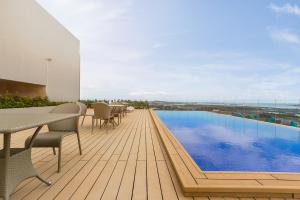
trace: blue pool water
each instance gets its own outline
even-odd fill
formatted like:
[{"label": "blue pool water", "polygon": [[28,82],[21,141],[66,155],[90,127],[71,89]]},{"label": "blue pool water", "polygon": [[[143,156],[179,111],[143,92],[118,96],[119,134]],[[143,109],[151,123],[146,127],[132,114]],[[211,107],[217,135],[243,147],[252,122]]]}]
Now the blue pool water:
[{"label": "blue pool water", "polygon": [[158,116],[177,138],[185,148],[201,169],[207,171],[261,171],[284,172],[300,172],[300,129],[288,127],[234,117],[207,112],[189,111],[156,111]]}]

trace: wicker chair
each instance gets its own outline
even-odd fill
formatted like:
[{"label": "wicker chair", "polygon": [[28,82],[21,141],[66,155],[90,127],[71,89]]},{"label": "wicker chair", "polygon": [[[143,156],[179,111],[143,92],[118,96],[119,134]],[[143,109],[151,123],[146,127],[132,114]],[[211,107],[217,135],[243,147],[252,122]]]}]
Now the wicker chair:
[{"label": "wicker chair", "polygon": [[125,106],[123,107],[122,108],[122,113],[124,117],[127,113],[127,111],[128,103],[121,102],[123,103],[121,104]]},{"label": "wicker chair", "polygon": [[111,111],[113,116],[117,118],[118,119],[118,123],[117,124],[119,125],[121,123],[122,119],[123,108],[118,106],[112,106],[112,110]]},{"label": "wicker chair", "polygon": [[86,116],[92,116],[90,117],[94,116],[90,114],[87,114],[87,107],[84,103],[78,102],[76,103],[80,106],[81,112],[80,114],[83,118],[81,123],[81,127],[83,124]]},{"label": "wicker chair", "polygon": [[100,102],[93,104],[94,112],[94,114],[92,118],[92,134],[93,132],[95,120],[97,121],[99,118],[100,122],[100,128],[102,127],[101,120],[104,120],[103,126],[107,126],[109,123],[113,125],[113,129],[115,127],[116,123],[114,120],[114,116],[111,111],[111,109],[109,105],[103,102]]},{"label": "wicker chair", "polygon": [[[44,133],[37,136],[32,147],[52,147],[54,155],[56,155],[55,147],[56,148],[58,148],[58,172],[62,171],[61,170],[61,161],[62,145],[62,141],[64,137],[75,134],[77,135],[80,156],[82,153],[78,128],[78,123],[79,117],[76,117],[71,119],[67,119],[62,121],[49,124],[48,125],[49,132]],[[80,107],[78,104],[72,103],[66,103],[55,107],[50,113],[74,113],[76,114],[81,112]],[[25,146],[27,147],[31,141],[31,137],[26,138]]]}]

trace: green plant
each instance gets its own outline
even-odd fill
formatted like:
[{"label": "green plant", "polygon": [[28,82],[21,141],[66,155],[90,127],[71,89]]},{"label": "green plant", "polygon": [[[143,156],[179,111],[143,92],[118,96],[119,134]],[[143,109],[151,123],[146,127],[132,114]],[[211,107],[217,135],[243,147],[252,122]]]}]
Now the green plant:
[{"label": "green plant", "polygon": [[51,106],[55,106],[63,103],[65,102],[57,102],[51,101],[47,98],[49,97],[39,97],[41,96],[33,97],[24,96],[17,94],[13,94],[8,93],[0,95],[0,109],[10,108],[14,108],[33,107]]}]

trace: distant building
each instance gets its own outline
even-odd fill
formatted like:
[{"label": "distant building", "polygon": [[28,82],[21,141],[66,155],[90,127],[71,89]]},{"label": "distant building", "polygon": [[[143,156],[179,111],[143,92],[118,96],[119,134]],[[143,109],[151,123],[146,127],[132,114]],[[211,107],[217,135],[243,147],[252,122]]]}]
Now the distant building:
[{"label": "distant building", "polygon": [[34,0],[0,0],[0,94],[5,92],[16,93],[32,96],[47,96],[52,100],[61,100],[74,101],[80,99],[80,41],[75,37],[63,26]]}]

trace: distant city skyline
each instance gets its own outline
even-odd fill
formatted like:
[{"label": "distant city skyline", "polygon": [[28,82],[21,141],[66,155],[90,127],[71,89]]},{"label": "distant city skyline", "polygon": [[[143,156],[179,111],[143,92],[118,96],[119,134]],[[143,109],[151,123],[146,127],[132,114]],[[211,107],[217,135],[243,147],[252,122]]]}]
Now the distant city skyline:
[{"label": "distant city skyline", "polygon": [[154,0],[150,1],[139,0],[37,0],[44,8],[75,35],[81,42],[81,99],[139,99],[173,101],[265,101],[272,102],[276,98],[279,102],[290,101],[297,101],[300,97],[300,2],[296,0],[257,0],[247,1],[233,0],[229,1],[221,0]]}]

